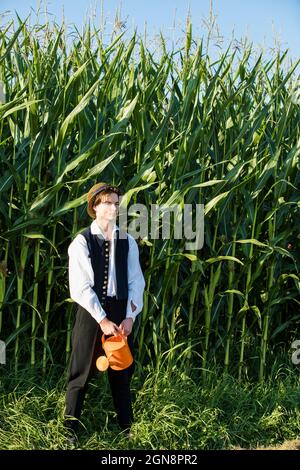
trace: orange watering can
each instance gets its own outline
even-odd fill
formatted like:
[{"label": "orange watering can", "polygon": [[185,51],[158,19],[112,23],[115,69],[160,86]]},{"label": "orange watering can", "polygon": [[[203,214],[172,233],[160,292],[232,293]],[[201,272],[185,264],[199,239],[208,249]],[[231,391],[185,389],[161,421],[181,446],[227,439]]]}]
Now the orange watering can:
[{"label": "orange watering can", "polygon": [[103,372],[107,370],[109,366],[115,370],[121,370],[125,369],[131,365],[133,361],[133,358],[127,342],[127,337],[120,335],[112,336],[106,339],[104,333],[102,336],[102,346],[106,355],[98,357],[96,364],[97,369]]}]

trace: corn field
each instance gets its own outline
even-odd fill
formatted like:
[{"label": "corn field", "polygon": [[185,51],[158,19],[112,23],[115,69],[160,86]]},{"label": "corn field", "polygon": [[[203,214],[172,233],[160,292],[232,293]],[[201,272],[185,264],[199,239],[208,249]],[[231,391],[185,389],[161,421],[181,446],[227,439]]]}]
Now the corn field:
[{"label": "corn field", "polygon": [[32,27],[20,20],[1,30],[0,60],[0,337],[7,345],[7,363],[18,369],[25,364],[45,369],[53,363],[65,364],[70,355],[72,327],[76,310],[68,291],[68,245],[78,232],[91,223],[86,211],[86,193],[97,181],[107,181],[124,187],[127,204],[142,202],[150,210],[151,204],[204,204],[205,224],[204,247],[200,250],[186,251],[184,239],[139,239],[140,260],[146,282],[143,310],[137,319],[138,358],[142,365],[150,360],[157,364],[164,360],[173,365],[178,361],[196,367],[204,379],[212,367],[229,370],[241,378],[248,374],[262,381],[277,354],[283,351],[288,356],[292,341],[297,339],[300,316],[300,216],[300,101],[297,97],[298,62],[286,65],[286,53],[277,53],[267,60],[262,54],[253,59],[251,47],[241,52],[229,49],[213,61],[205,51],[203,41],[193,38],[192,25],[188,24],[182,47],[169,52],[161,35],[160,54],[152,52],[136,34],[126,41],[121,33],[105,46],[95,27],[89,26],[81,33],[75,31],[68,35],[64,26],[46,24]]}]

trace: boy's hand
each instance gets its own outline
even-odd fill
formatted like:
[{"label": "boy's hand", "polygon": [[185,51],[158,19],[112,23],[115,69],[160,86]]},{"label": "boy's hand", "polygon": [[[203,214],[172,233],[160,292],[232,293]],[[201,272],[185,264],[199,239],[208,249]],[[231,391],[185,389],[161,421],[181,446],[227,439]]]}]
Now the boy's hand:
[{"label": "boy's hand", "polygon": [[133,324],[133,319],[131,318],[125,318],[121,323],[119,326],[120,330],[122,335],[127,336],[131,333]]},{"label": "boy's hand", "polygon": [[116,335],[120,334],[120,330],[118,326],[113,322],[107,319],[109,318],[105,317],[99,324],[102,331],[105,335]]}]

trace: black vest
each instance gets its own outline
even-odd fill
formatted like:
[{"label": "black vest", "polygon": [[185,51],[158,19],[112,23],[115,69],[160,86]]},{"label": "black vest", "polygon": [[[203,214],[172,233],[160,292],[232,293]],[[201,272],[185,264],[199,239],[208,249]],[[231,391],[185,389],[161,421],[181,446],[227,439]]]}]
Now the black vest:
[{"label": "black vest", "polygon": [[[100,303],[104,302],[107,295],[109,261],[109,242],[95,234],[94,236],[91,232],[91,226],[81,233],[86,239],[92,266],[94,273],[94,284],[93,289],[97,295]],[[119,238],[119,229],[116,232],[115,264],[116,280],[116,295],[117,299],[128,299],[128,277],[127,266],[129,245],[128,242],[128,237],[124,238]]]}]

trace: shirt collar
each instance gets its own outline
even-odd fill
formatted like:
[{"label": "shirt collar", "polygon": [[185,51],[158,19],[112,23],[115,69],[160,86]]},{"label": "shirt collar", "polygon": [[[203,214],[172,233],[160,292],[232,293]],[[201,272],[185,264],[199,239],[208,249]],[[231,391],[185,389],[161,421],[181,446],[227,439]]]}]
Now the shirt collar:
[{"label": "shirt collar", "polygon": [[[91,233],[94,235],[99,235],[103,238],[105,238],[105,237],[101,229],[98,225],[96,219],[91,223]],[[114,223],[113,230],[113,237],[115,237],[115,234],[118,229],[119,231],[119,227],[115,224]]]}]

